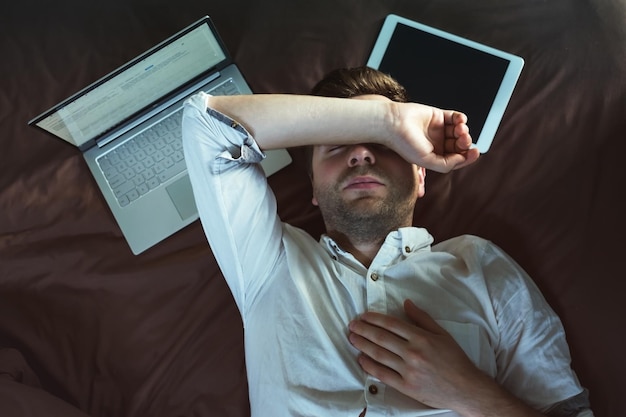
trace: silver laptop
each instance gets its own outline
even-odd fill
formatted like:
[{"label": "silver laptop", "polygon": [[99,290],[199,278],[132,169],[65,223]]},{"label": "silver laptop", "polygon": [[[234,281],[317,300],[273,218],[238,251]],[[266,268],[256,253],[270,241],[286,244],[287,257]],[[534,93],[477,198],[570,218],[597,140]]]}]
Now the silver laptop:
[{"label": "silver laptop", "polygon": [[[181,136],[182,107],[185,99],[201,90],[214,95],[237,94],[252,94],[251,90],[237,67],[232,61],[210,18],[206,16],[30,121],[29,124],[45,131],[77,147],[82,153],[133,253],[139,254],[196,220],[198,216],[183,155]],[[287,150],[268,151],[262,166],[268,177],[292,161]]]},{"label": "silver laptop", "polygon": [[393,14],[387,16],[366,65],[391,75],[406,87],[410,100],[446,109],[458,110],[467,114],[469,126],[475,145],[481,153],[487,152],[491,145],[523,67],[525,61],[520,57],[432,27]]}]

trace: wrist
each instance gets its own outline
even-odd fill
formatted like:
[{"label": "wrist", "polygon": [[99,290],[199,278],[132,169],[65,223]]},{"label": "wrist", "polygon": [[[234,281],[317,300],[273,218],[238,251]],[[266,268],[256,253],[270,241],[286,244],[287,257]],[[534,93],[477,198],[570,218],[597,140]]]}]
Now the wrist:
[{"label": "wrist", "polygon": [[385,146],[402,156],[405,152],[400,145],[401,145],[402,141],[403,122],[401,108],[402,103],[394,102],[386,102],[384,108],[384,113],[382,121],[382,125],[384,130],[380,137],[380,144]]},{"label": "wrist", "polygon": [[461,415],[465,417],[498,417],[502,416],[513,417],[541,417],[544,415],[535,410],[507,391],[494,381],[489,378],[489,382],[485,384],[481,384],[481,387],[466,398],[455,410]]}]

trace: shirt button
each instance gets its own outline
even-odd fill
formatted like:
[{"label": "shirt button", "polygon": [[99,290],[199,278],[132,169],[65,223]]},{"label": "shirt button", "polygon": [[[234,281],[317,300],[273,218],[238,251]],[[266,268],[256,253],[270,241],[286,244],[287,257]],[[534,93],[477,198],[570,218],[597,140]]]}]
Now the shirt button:
[{"label": "shirt button", "polygon": [[379,275],[376,273],[372,273],[370,276],[370,277],[373,281],[377,281],[379,279]]},{"label": "shirt button", "polygon": [[405,246],[405,252],[409,253],[411,252],[411,248],[409,246]]},{"label": "shirt button", "polygon": [[372,384],[368,387],[368,391],[373,395],[376,395],[378,392],[378,388],[377,386]]}]

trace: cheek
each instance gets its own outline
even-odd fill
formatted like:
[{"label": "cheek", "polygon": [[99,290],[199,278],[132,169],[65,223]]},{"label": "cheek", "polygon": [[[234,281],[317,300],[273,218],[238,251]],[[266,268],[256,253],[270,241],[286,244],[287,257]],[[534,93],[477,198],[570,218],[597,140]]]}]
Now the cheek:
[{"label": "cheek", "polygon": [[326,199],[328,195],[336,193],[336,179],[326,171],[325,172],[323,168],[317,171],[316,170],[312,180],[311,178],[312,195],[311,201],[313,205],[319,207],[321,200],[322,205]]},{"label": "cheek", "polygon": [[397,169],[402,166],[398,161],[393,172],[393,179],[390,180],[394,182],[402,189],[403,189],[407,196],[411,195],[414,199],[423,197],[425,193],[424,182],[424,177],[420,168],[413,166]]},{"label": "cheek", "polygon": [[336,182],[338,178],[339,168],[335,165],[326,161],[325,163],[319,163],[314,166],[311,172],[311,182],[313,190],[320,189],[325,189],[332,185]]}]

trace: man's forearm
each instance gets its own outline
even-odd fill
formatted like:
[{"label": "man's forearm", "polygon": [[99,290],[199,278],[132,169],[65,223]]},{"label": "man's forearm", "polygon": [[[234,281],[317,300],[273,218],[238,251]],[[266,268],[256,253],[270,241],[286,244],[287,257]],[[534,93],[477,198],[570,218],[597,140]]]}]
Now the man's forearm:
[{"label": "man's forearm", "polygon": [[298,95],[271,94],[273,95],[215,96],[207,98],[207,106],[224,113],[243,125],[253,136],[261,148],[265,150],[310,145],[365,143],[381,143],[387,140],[391,133],[390,104],[386,102],[357,100]]},{"label": "man's forearm", "polygon": [[468,130],[466,115],[455,111],[443,110],[415,103],[398,103],[381,96],[357,97],[351,99],[296,95],[275,94],[271,95],[206,96],[207,106],[225,114],[243,125],[252,135],[261,149],[266,150],[313,145],[350,145],[368,143],[384,145],[412,163],[441,172],[447,172],[473,163],[479,156],[478,150],[472,147],[472,140]]}]

